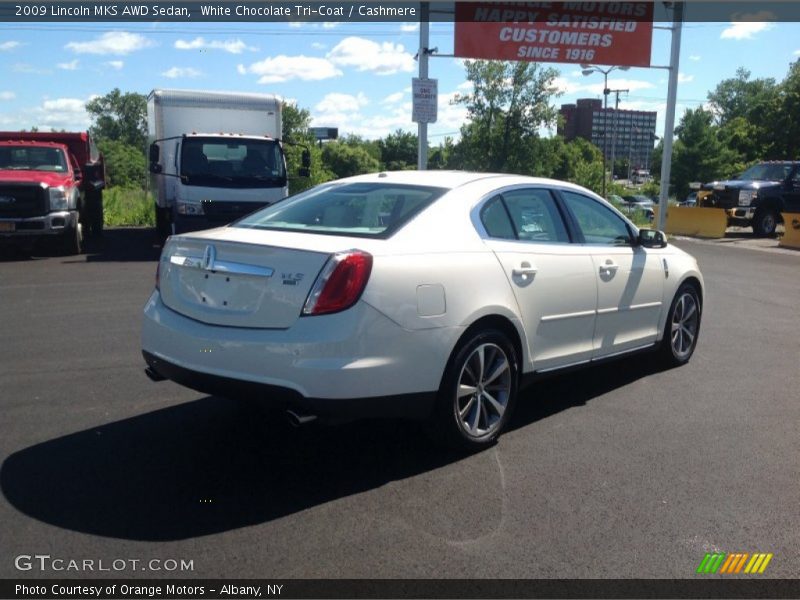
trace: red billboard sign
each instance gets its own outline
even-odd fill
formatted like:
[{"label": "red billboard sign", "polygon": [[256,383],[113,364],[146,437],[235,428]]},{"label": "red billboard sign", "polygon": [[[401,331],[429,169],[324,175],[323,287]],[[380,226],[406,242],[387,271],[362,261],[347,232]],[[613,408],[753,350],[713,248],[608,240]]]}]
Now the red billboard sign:
[{"label": "red billboard sign", "polygon": [[653,10],[653,2],[529,2],[523,3],[457,2],[455,13],[455,53],[457,57],[540,62],[587,63],[627,66],[650,66]]}]

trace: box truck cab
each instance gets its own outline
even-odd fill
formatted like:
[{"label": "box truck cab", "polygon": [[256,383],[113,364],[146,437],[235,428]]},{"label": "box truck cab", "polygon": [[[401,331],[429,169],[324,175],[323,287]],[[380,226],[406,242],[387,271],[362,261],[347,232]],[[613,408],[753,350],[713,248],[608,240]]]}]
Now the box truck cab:
[{"label": "box truck cab", "polygon": [[153,90],[148,97],[147,112],[150,155],[151,188],[155,191],[157,228],[162,236],[224,225],[288,196],[288,183],[285,158],[280,140],[282,125],[281,114],[282,100],[275,95],[177,90]]}]

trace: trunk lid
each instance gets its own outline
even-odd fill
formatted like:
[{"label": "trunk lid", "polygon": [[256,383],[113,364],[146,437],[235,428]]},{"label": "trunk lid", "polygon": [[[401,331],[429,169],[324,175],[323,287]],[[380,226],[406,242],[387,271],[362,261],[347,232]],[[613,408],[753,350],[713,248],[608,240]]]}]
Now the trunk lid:
[{"label": "trunk lid", "polygon": [[341,249],[342,240],[334,238],[329,241],[328,248],[303,249],[283,246],[264,232],[243,232],[230,228],[190,235],[173,237],[162,255],[160,267],[160,287],[162,300],[170,309],[198,321],[214,325],[250,328],[289,328],[299,317],[312,285],[331,253]]}]

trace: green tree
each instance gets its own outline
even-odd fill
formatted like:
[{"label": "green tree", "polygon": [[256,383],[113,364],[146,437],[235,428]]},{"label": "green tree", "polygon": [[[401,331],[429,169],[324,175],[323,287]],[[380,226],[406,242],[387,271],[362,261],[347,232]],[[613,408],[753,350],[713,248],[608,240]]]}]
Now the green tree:
[{"label": "green tree", "polygon": [[137,148],[117,140],[104,138],[99,140],[97,144],[104,157],[109,186],[143,189],[146,185],[147,167],[145,154]]},{"label": "green tree", "polygon": [[738,168],[738,154],[724,145],[720,140],[713,125],[713,114],[701,108],[686,110],[675,132],[679,139],[674,143],[671,173],[671,183],[678,198],[685,196],[689,190],[689,183],[695,181],[710,181],[716,178],[733,176]]},{"label": "green tree", "polygon": [[786,77],[780,85],[780,106],[777,117],[774,121],[774,127],[776,144],[771,156],[765,158],[784,159],[797,159],[800,155],[800,120],[798,116],[800,112],[800,58],[790,65],[790,69]]},{"label": "green tree", "polygon": [[369,151],[365,145],[352,143],[345,141],[337,141],[324,144],[322,150],[322,159],[326,168],[338,178],[379,171],[380,163]]},{"label": "green tree", "polygon": [[[333,173],[325,167],[322,158],[322,151],[318,146],[309,128],[310,124],[310,112],[295,105],[284,102],[282,108],[282,135],[284,142],[283,146],[286,157],[289,182],[290,194],[294,194],[334,178]],[[311,156],[310,177],[299,177],[298,174],[302,164],[302,153],[307,147]]]},{"label": "green tree", "polygon": [[417,163],[418,143],[418,136],[415,134],[399,129],[376,142],[380,153],[380,160],[383,166],[387,170],[403,170],[416,168]]},{"label": "green tree", "polygon": [[90,132],[96,140],[115,140],[145,152],[147,137],[146,97],[141,94],[130,92],[123,93],[116,88],[106,95],[92,99],[86,105],[86,109],[95,123],[90,128]]},{"label": "green tree", "polygon": [[557,111],[549,102],[557,93],[552,83],[558,73],[555,69],[543,67],[537,63],[466,60],[465,65],[467,78],[473,85],[473,93],[455,96],[454,103],[463,105],[467,108],[469,122],[461,127],[461,137],[454,155],[464,168],[486,171],[511,172],[526,172],[530,170],[530,155],[540,127],[551,125],[555,122]]}]

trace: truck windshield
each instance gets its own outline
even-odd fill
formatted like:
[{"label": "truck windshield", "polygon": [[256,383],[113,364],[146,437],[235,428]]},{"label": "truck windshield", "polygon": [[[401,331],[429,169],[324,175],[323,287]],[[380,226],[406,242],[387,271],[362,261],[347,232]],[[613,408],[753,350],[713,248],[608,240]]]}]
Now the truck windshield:
[{"label": "truck windshield", "polygon": [[0,169],[7,170],[31,170],[57,172],[67,172],[67,167],[66,157],[62,149],[50,147],[22,146],[0,146]]},{"label": "truck windshield", "polygon": [[792,166],[788,164],[758,164],[751,167],[737,177],[741,180],[760,181],[782,181],[788,176]]},{"label": "truck windshield", "polygon": [[281,187],[286,185],[286,174],[282,151],[279,144],[272,140],[265,140],[196,137],[184,139],[181,150],[181,168],[180,173],[187,185],[248,188],[259,187]]}]

